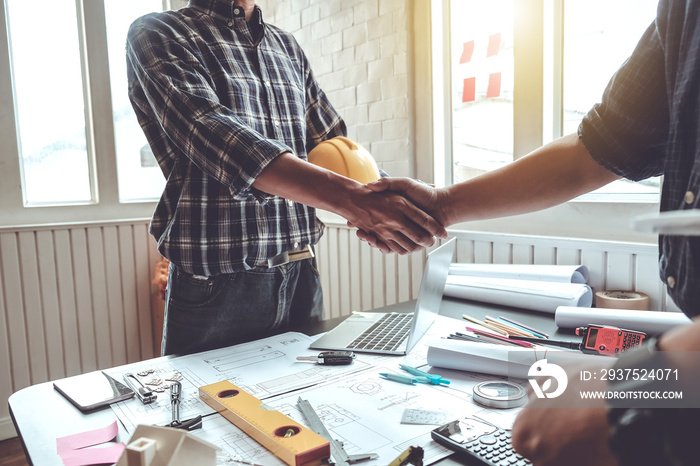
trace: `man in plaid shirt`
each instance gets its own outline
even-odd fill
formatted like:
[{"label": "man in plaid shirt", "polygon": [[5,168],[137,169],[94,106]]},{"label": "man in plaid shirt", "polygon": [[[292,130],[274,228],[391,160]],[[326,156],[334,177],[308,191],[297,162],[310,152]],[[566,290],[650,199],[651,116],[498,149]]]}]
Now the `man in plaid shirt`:
[{"label": "man in plaid shirt", "polygon": [[307,249],[318,242],[324,226],[315,216],[315,207],[338,213],[354,225],[381,237],[386,251],[405,253],[433,244],[435,236],[446,237],[444,227],[396,193],[375,193],[362,184],[307,163],[306,154],[321,141],[346,134],[345,125],[314,78],[305,54],[291,35],[263,21],[261,10],[250,0],[191,0],[184,9],[146,15],[132,23],[127,40],[129,93],[135,112],[168,183],[156,208],[150,229],[162,254],[170,260],[162,354],[184,354],[229,345],[279,331],[322,316],[322,294],[314,261]]}]

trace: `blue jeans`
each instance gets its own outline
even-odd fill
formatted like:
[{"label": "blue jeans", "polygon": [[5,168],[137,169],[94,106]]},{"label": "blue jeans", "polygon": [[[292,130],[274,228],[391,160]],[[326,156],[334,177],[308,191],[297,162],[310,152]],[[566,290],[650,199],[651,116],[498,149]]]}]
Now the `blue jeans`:
[{"label": "blue jeans", "polygon": [[161,351],[162,355],[176,354],[183,355],[236,344],[283,332],[291,327],[321,319],[323,314],[322,290],[314,258],[289,263],[275,268],[260,267],[243,272],[206,277],[197,276],[186,273],[171,263],[166,295],[165,319]]}]

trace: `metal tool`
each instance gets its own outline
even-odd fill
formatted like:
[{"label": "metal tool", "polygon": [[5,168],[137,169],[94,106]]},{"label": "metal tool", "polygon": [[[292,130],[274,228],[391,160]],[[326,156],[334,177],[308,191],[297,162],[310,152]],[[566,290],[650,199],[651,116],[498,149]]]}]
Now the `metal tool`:
[{"label": "metal tool", "polygon": [[348,455],[344,449],[342,442],[333,439],[331,435],[309,402],[298,397],[297,406],[305,418],[311,430],[329,441],[331,449],[331,455],[335,465],[340,466],[345,466],[368,460],[377,459],[378,455],[374,453],[359,454],[353,455]]},{"label": "metal tool", "polygon": [[322,365],[348,365],[352,363],[356,356],[352,351],[325,351],[327,352],[322,352],[315,356],[297,356],[297,361],[312,361]]},{"label": "metal tool", "polygon": [[137,397],[143,404],[147,404],[151,403],[156,400],[157,396],[151,390],[141,383],[141,382],[133,373],[127,373],[123,375],[125,383],[133,390]]},{"label": "metal tool", "polygon": [[181,402],[182,386],[180,382],[174,382],[170,387],[171,404],[172,412],[172,422],[166,426],[191,431],[202,427],[202,416],[200,415],[188,420],[180,421],[180,406]]}]

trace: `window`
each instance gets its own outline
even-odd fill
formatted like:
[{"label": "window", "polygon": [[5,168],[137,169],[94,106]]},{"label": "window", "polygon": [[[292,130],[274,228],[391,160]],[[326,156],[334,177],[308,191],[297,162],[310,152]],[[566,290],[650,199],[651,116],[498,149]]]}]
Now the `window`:
[{"label": "window", "polygon": [[75,0],[59,0],[43,3],[41,16],[36,14],[37,4],[23,0],[7,0],[11,51],[11,66],[13,77],[16,113],[25,203],[31,205],[58,203],[90,202],[94,200],[91,183],[90,168],[87,146],[83,71]]},{"label": "window", "polygon": [[513,158],[513,0],[497,0],[486,2],[469,0],[451,2],[451,20],[452,102],[452,125],[453,179],[455,183],[469,179],[511,162]]},{"label": "window", "polygon": [[3,212],[0,226],[7,225],[116,220],[127,218],[147,218],[151,216],[155,202],[162,192],[165,180],[152,155],[129,103],[126,86],[125,44],[127,30],[132,21],[143,14],[183,5],[180,0],[56,0],[38,3],[21,0],[0,1],[0,115],[0,138],[4,146],[0,156],[0,208]]},{"label": "window", "polygon": [[[631,52],[643,32],[654,19],[657,0],[634,0],[615,2],[579,0],[495,0],[487,2],[475,0],[425,0],[416,4],[415,83],[428,83],[433,92],[426,93],[420,85],[415,88],[416,107],[425,115],[430,111],[430,124],[416,125],[416,177],[442,185],[462,181],[509,163],[548,142],[577,128],[577,120],[599,99],[611,75]],[[467,230],[529,235],[558,236],[624,241],[655,242],[657,236],[633,231],[629,225],[634,216],[658,213],[658,179],[644,183],[616,182],[606,186],[608,192],[587,194],[571,202],[529,214],[471,222],[457,227]],[[432,164],[421,161],[421,153],[432,152]],[[582,81],[586,83],[585,91],[576,92]],[[590,8],[585,18],[580,11]],[[421,48],[426,41],[431,46]]]},{"label": "window", "polygon": [[130,24],[139,16],[162,9],[162,0],[139,0],[130,2],[129,8],[124,6],[124,1],[104,0],[105,12],[107,19],[107,35],[113,118],[115,136],[120,200],[124,202],[154,199],[160,196],[166,183],[137,120],[128,98],[125,54],[124,52],[125,40]]},{"label": "window", "polygon": [[[451,78],[449,118],[451,122],[452,182],[460,182],[507,164],[525,153],[516,153],[514,137],[514,82],[518,80],[519,88],[531,95],[542,93],[542,112],[538,108],[526,109],[525,117],[544,121],[542,140],[533,142],[529,147],[534,148],[554,138],[575,132],[582,117],[600,98],[608,80],[630,54],[644,31],[655,17],[657,0],[620,0],[613,2],[602,0],[576,0],[529,2],[519,12],[534,5],[540,9],[542,18],[521,20],[519,35],[515,37],[514,0],[461,0],[450,2],[449,11],[449,66]],[[658,196],[659,180],[655,179],[640,183],[616,182],[602,189],[598,193]],[[539,61],[530,57],[536,44],[522,45],[529,37],[543,37],[540,53],[544,66],[540,79]],[[518,57],[520,68],[513,66]],[[541,89],[526,89],[531,85]]]}]

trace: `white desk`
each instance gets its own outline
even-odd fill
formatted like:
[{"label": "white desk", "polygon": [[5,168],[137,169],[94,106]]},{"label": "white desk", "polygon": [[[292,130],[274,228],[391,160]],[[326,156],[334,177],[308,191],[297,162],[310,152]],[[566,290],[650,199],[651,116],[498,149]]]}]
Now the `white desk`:
[{"label": "white desk", "polygon": [[[9,399],[9,406],[13,421],[30,463],[37,465],[63,465],[56,451],[56,438],[106,426],[116,419],[114,412],[109,408],[89,414],[82,414],[57,392],[53,388],[51,381],[26,388],[15,393]],[[445,298],[441,310],[441,314],[458,318],[464,313],[480,318],[487,314],[508,316],[549,333],[553,339],[572,339],[572,334],[557,330],[552,315],[516,310]],[[309,334],[315,334],[326,330],[343,319],[335,319],[299,330]],[[413,302],[386,307],[383,311],[413,311]],[[119,441],[128,441],[129,435],[120,424]],[[440,461],[440,464],[469,464],[448,458]],[[173,356],[150,360],[153,364],[170,360]],[[127,365],[120,368],[124,369],[133,365]]]}]

